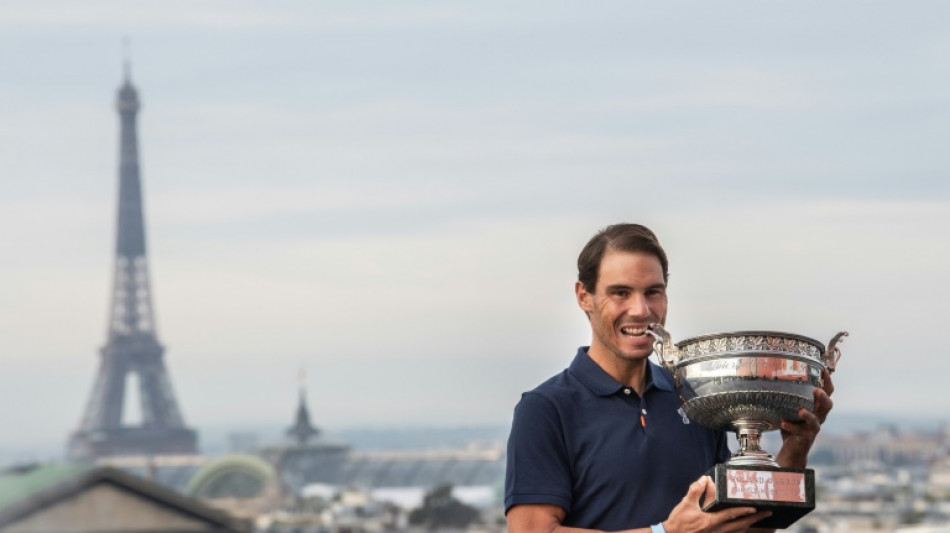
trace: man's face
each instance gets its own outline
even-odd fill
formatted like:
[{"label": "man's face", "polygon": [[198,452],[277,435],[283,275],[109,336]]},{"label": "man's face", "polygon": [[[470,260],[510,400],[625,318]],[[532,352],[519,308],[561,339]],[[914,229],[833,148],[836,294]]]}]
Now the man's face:
[{"label": "man's face", "polygon": [[592,331],[591,352],[597,355],[606,355],[610,352],[617,357],[629,361],[646,359],[652,352],[654,338],[647,333],[647,326],[653,323],[665,324],[667,308],[667,296],[661,263],[656,256],[647,253],[607,250],[600,263],[597,284],[593,293],[587,292],[582,283],[577,282],[575,290],[579,305],[589,315]]}]

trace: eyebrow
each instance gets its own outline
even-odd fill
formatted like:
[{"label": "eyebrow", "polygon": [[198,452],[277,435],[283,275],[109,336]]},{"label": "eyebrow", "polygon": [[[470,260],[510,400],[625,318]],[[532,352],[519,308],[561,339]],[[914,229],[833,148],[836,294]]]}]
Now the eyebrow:
[{"label": "eyebrow", "polygon": [[[614,285],[609,285],[604,289],[607,291],[623,289],[628,290],[636,290],[635,287],[629,285],[623,284],[612,284]],[[643,288],[644,291],[659,289],[666,289],[666,283],[656,283]]]}]

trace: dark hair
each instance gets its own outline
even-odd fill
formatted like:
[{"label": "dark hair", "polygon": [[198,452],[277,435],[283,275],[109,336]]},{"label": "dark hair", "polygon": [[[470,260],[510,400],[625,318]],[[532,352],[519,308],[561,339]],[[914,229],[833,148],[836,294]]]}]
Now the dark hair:
[{"label": "dark hair", "polygon": [[577,262],[578,270],[578,279],[584,286],[587,291],[593,293],[596,288],[600,264],[605,253],[609,250],[628,252],[641,252],[651,254],[658,258],[662,267],[664,282],[668,282],[668,261],[666,255],[655,234],[648,228],[639,224],[621,223],[606,227],[591,238],[579,254]]}]

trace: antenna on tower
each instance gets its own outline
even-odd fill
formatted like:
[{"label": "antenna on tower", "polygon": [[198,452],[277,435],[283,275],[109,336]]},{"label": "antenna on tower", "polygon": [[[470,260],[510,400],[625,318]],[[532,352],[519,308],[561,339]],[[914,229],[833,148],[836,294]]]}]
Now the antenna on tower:
[{"label": "antenna on tower", "polygon": [[129,83],[131,79],[131,53],[130,40],[128,36],[124,36],[122,39],[123,57],[123,66],[125,82]]}]

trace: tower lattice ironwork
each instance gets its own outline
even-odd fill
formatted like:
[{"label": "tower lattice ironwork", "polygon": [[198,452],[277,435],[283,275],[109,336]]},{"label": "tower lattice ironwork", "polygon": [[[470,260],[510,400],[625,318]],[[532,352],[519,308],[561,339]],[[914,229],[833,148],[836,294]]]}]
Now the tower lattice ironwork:
[{"label": "tower lattice ironwork", "polygon": [[[118,92],[116,107],[120,117],[120,153],[117,231],[113,283],[106,345],[100,350],[100,362],[97,376],[79,428],[71,437],[69,444],[69,456],[76,459],[91,459],[104,456],[127,455],[185,454],[197,452],[197,434],[186,426],[176,401],[163,358],[164,347],[158,342],[148,269],[136,123],[140,103],[126,63],[124,82]],[[137,378],[142,420],[139,425],[123,423],[123,410],[126,406],[126,387],[131,377]]]}]

